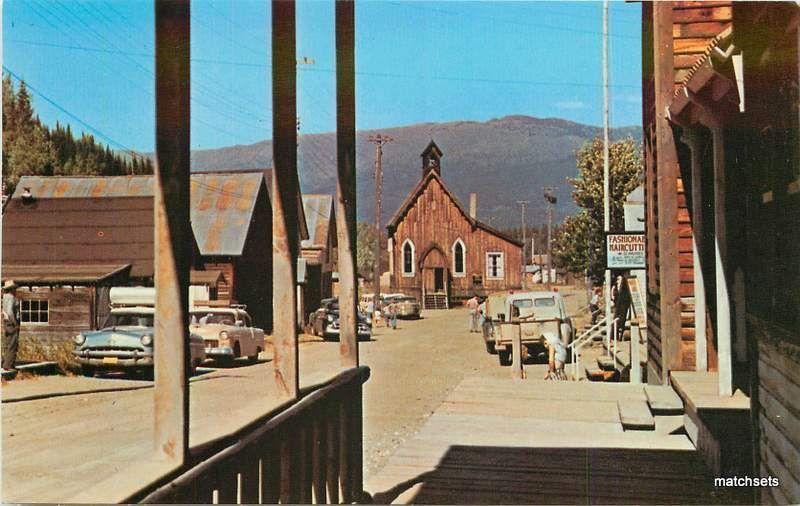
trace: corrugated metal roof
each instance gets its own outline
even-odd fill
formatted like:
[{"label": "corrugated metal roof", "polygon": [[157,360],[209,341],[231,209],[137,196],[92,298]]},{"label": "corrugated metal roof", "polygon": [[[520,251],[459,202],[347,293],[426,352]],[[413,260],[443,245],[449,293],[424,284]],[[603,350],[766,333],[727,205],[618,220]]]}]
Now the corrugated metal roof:
[{"label": "corrugated metal roof", "polygon": [[12,280],[19,284],[73,283],[78,284],[94,284],[117,274],[121,274],[130,269],[131,264],[38,264],[34,265],[28,264],[3,264],[3,280]]},{"label": "corrugated metal roof", "polygon": [[302,196],[303,206],[307,226],[309,234],[309,239],[302,241],[302,247],[326,246],[333,210],[333,199],[332,195],[318,194],[307,194]]},{"label": "corrugated metal roof", "polygon": [[[195,239],[202,256],[236,256],[242,254],[260,189],[265,180],[264,170],[244,172],[197,173],[191,174],[191,220]],[[22,176],[11,199],[19,198],[25,187],[29,188],[34,198],[39,199],[117,197],[153,196],[153,176],[81,176],[69,177]]]}]

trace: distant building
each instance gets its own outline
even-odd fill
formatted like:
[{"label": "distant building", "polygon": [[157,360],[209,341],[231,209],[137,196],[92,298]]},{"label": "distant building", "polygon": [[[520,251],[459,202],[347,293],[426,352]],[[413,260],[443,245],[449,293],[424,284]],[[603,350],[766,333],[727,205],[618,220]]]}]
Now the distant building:
[{"label": "distant building", "polygon": [[301,257],[306,263],[306,274],[302,300],[304,307],[301,313],[305,319],[309,312],[318,309],[321,299],[333,296],[333,273],[337,271],[337,241],[334,199],[333,195],[315,194],[307,194],[302,196],[304,213],[308,229],[309,238],[301,241]]},{"label": "distant building", "polygon": [[432,140],[422,153],[422,177],[388,224],[388,243],[392,291],[403,292],[421,299],[425,307],[443,308],[473,295],[521,287],[522,243],[476,219],[477,197],[472,193],[469,212],[465,209],[447,187],[441,175],[441,158],[443,153]]},{"label": "distant building", "polygon": [[[108,312],[108,288],[115,285],[153,285],[154,233],[153,176],[74,177],[68,176],[24,176],[3,211],[2,278],[15,280],[22,288],[20,292],[24,311],[21,334],[48,343],[70,339],[77,331],[100,327]],[[193,270],[190,274],[191,296],[246,304],[255,324],[269,331],[272,325],[272,213],[269,193],[271,170],[192,173],[190,206],[193,235]],[[300,208],[301,237],[307,237],[304,214]]]}]

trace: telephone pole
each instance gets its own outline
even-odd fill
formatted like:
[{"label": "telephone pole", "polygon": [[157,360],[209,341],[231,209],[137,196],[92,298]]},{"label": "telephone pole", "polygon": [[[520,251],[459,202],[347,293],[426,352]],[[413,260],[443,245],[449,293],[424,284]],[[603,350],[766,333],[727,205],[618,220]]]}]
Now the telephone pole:
[{"label": "telephone pole", "polygon": [[381,205],[382,187],[382,149],[383,145],[393,141],[394,139],[385,135],[378,134],[369,136],[368,142],[376,144],[375,179],[376,186],[375,189],[375,204],[376,208],[375,213],[376,240],[375,245],[373,277],[374,290],[373,303],[374,310],[378,310],[380,298],[380,277],[381,239],[381,217],[382,209]]},{"label": "telephone pole", "polygon": [[520,206],[521,210],[522,239],[523,246],[522,251],[522,271],[524,272],[525,267],[526,263],[526,248],[527,244],[526,235],[526,211],[527,205],[531,202],[527,201],[517,201],[516,203]]},{"label": "telephone pole", "polygon": [[544,193],[544,197],[548,203],[547,206],[548,226],[547,237],[547,253],[548,257],[547,262],[547,288],[550,289],[552,284],[552,250],[551,246],[552,230],[553,207],[557,200],[557,199],[553,192],[558,188],[553,186],[545,186],[543,190]]}]

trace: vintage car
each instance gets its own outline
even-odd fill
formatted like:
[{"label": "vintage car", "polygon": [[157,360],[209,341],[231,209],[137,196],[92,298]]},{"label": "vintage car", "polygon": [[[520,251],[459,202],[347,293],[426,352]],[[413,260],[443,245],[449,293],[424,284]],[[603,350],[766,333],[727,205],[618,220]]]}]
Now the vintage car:
[{"label": "vintage car", "polygon": [[[84,376],[91,376],[100,371],[120,370],[148,377],[152,377],[153,369],[154,339],[154,312],[155,292],[153,288],[141,287],[113,287],[110,291],[111,310],[102,330],[82,332],[73,338],[74,344],[73,354],[80,365]],[[189,338],[192,373],[206,359],[202,337],[191,333]]]},{"label": "vintage car", "polygon": [[391,303],[395,304],[398,318],[420,318],[420,313],[421,307],[419,302],[415,297],[402,295],[389,299],[387,303]]},{"label": "vintage car", "polygon": [[512,346],[509,335],[503,332],[501,326],[507,324],[518,324],[520,328],[521,340],[523,347],[523,357],[536,356],[544,351],[544,335],[551,333],[559,337],[566,347],[575,337],[576,331],[568,314],[561,293],[553,291],[542,291],[540,292],[525,292],[510,294],[503,293],[490,295],[486,302],[486,316],[483,332],[487,352],[497,354],[501,365],[510,365]]},{"label": "vintage car", "polygon": [[[320,308],[309,315],[309,326],[312,334],[316,336],[322,336],[325,340],[338,338],[339,334],[339,307],[337,298],[322,299]],[[366,340],[371,339],[372,318],[358,310],[358,338]]]},{"label": "vintage car", "polygon": [[205,352],[207,357],[220,361],[229,361],[241,357],[245,357],[254,362],[265,348],[265,337],[262,329],[253,327],[249,314],[241,307],[218,307],[198,306],[192,308],[190,312],[191,317],[190,332],[200,335],[205,343]]}]

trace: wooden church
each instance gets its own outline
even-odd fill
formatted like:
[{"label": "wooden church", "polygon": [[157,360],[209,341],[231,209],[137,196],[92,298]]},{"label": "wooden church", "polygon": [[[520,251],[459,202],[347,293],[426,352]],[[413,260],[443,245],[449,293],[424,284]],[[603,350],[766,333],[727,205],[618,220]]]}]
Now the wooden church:
[{"label": "wooden church", "polygon": [[521,288],[522,243],[476,219],[477,198],[475,193],[470,194],[470,210],[466,210],[447,187],[441,175],[441,160],[443,153],[432,140],[422,153],[422,172],[420,181],[405,200],[388,225],[389,270],[391,274],[391,291],[415,296],[422,301],[425,308],[448,308],[476,294],[483,295],[496,291]]}]

